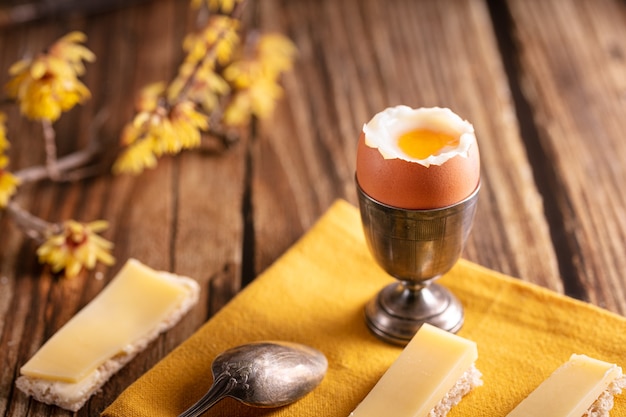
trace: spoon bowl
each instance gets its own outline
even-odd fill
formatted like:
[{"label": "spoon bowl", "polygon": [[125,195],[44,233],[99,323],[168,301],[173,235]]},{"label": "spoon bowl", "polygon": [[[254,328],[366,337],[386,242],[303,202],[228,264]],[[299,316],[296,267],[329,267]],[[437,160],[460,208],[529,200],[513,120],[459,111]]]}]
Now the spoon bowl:
[{"label": "spoon bowl", "polygon": [[269,408],[287,405],[301,398],[317,387],[324,377],[328,367],[327,359],[322,353],[311,347],[296,343],[277,341],[264,341],[237,346],[222,353],[215,358],[212,365],[213,383],[208,392],[196,403],[178,417],[197,417],[225,397],[232,397],[249,406]]}]

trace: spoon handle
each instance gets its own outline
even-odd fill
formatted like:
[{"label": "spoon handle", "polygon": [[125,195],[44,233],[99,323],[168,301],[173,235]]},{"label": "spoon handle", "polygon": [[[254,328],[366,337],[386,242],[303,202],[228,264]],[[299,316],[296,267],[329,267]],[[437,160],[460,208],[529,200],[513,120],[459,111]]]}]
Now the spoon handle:
[{"label": "spoon handle", "polygon": [[178,416],[179,417],[198,417],[215,404],[228,395],[237,384],[237,380],[233,378],[227,373],[222,373],[216,377],[212,385],[206,394],[192,406]]}]

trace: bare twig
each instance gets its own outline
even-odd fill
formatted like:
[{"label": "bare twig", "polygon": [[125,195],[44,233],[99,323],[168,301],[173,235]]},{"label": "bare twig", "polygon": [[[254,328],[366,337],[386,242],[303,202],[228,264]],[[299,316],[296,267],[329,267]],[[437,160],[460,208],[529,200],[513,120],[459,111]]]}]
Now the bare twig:
[{"label": "bare twig", "polygon": [[200,148],[201,152],[213,154],[220,154],[226,151],[239,141],[241,135],[227,131],[220,131],[212,129],[203,136]]},{"label": "bare twig", "polygon": [[54,164],[57,170],[59,175],[55,178],[50,175],[50,170],[48,166],[35,166],[23,169],[14,173],[23,183],[31,183],[46,179],[51,179],[57,181],[76,181],[96,174],[97,166],[86,166],[101,151],[101,145],[97,135],[97,131],[104,122],[108,116],[108,112],[103,109],[97,113],[90,128],[88,144],[86,148],[74,152],[56,160]]},{"label": "bare twig", "polygon": [[17,226],[30,238],[41,243],[45,238],[46,232],[55,229],[55,225],[33,215],[22,208],[19,204],[14,201],[10,201],[6,208],[7,212],[13,217]]},{"label": "bare twig", "polygon": [[46,119],[42,119],[42,124],[45,147],[46,157],[46,168],[48,172],[49,177],[54,180],[59,180],[60,176],[60,171],[57,165],[57,156],[56,137],[56,133],[50,121]]},{"label": "bare twig", "polygon": [[39,181],[45,179],[50,179],[58,181],[66,181],[77,180],[76,176],[71,176],[68,172],[82,167],[94,157],[98,150],[91,147],[89,147],[72,153],[65,156],[56,161],[56,167],[60,174],[55,178],[50,175],[50,172],[47,166],[36,166],[27,168],[19,171],[14,174],[17,177],[24,183]]}]

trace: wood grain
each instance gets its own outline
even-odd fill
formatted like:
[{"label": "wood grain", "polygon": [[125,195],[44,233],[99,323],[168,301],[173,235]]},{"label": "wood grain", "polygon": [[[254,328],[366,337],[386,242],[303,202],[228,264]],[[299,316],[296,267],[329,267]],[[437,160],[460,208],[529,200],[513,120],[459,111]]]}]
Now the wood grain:
[{"label": "wood grain", "polygon": [[[268,199],[256,203],[257,224],[272,228],[268,230],[257,229],[257,242],[276,242],[275,233],[287,234],[288,230],[275,230],[276,225],[267,221],[278,209],[275,205],[296,201],[282,208],[285,219],[295,218],[281,248],[285,249],[337,195],[355,202],[353,178],[356,142],[362,124],[385,107],[399,104],[449,107],[476,126],[483,165],[481,200],[473,234],[466,254],[468,258],[510,274],[537,282],[557,290],[562,290],[554,254],[539,195],[535,185],[519,132],[511,99],[493,32],[489,27],[489,13],[485,4],[478,2],[450,2],[422,1],[418,10],[409,2],[395,1],[392,7],[382,7],[381,2],[307,2],[289,2],[283,6],[292,18],[286,30],[299,42],[300,54],[296,70],[286,82],[287,95],[282,105],[290,114],[276,113],[285,126],[269,123],[260,134],[272,137],[264,142],[270,147],[260,159],[283,155],[284,161],[302,151],[306,169],[316,169],[314,159],[332,160],[324,176],[309,174],[308,189],[297,185],[280,196],[268,195],[263,189],[257,194]],[[273,162],[285,171],[280,174],[294,183],[307,173]],[[328,179],[338,183],[336,190],[324,184]],[[274,179],[259,179],[259,188],[264,183],[275,184]],[[259,176],[277,174],[261,168]],[[308,151],[294,149],[298,144],[309,147]],[[268,262],[260,260],[259,267],[267,266]],[[291,213],[308,216],[303,219]],[[336,48],[324,47],[332,43]]]},{"label": "wood grain", "polygon": [[[626,231],[623,214],[626,207],[624,196],[626,145],[624,138],[624,115],[626,111],[626,8],[623,2],[602,1],[591,4],[584,2],[570,2],[510,1],[511,11],[519,44],[522,88],[531,108],[538,133],[535,157],[544,168],[543,173],[553,178],[538,178],[536,182],[546,181],[544,193],[551,210],[556,212],[551,218],[557,248],[561,253],[560,263],[565,280],[576,295],[624,315],[625,297],[623,275],[626,265],[623,254]],[[553,16],[548,25],[545,21],[545,16]]]},{"label": "wood grain", "polygon": [[[626,286],[623,282],[626,198],[624,193],[626,150],[626,4],[619,0],[419,0],[342,0],[265,0],[249,3],[245,22],[261,30],[283,32],[296,43],[299,53],[293,71],[283,76],[284,93],[272,117],[254,124],[231,149],[221,155],[194,151],[160,161],[157,168],[135,177],[108,174],[75,183],[59,184],[44,182],[24,186],[15,200],[26,209],[53,222],[70,217],[86,221],[102,218],[111,222],[105,237],[115,242],[116,265],[85,274],[71,281],[59,279],[36,262],[36,244],[23,236],[5,212],[0,211],[0,416],[65,416],[72,413],[34,402],[13,388],[20,367],[40,345],[104,287],[128,257],[135,257],[155,267],[197,278],[202,288],[201,302],[180,324],[159,339],[108,382],[76,416],[97,415],[131,383],[186,338],[299,239],[338,197],[356,203],[354,180],[356,142],[362,125],[383,108],[398,104],[448,107],[475,125],[481,153],[482,187],[476,220],[464,256],[485,266],[590,302],[621,314],[626,314]],[[171,78],[182,56],[180,43],[192,24],[187,0],[152,0],[92,15],[76,14],[0,29],[0,82],[4,83],[9,66],[23,55],[35,52],[70,30],[85,30],[98,62],[89,65],[85,80],[93,99],[66,115],[57,124],[62,155],[87,144],[91,125],[103,114],[107,117],[96,133],[108,149],[115,147],[122,127],[133,115],[133,95],[147,83]],[[0,101],[0,110],[8,112],[12,170],[38,164],[44,159],[40,127],[19,117],[14,108]]]}]

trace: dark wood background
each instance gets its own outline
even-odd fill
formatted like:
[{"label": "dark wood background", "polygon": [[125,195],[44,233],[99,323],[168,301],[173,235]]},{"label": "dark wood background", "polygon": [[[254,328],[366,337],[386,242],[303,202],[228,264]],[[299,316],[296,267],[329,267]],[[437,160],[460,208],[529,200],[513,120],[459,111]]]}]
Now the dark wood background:
[{"label": "dark wood background", "polygon": [[[42,182],[22,187],[15,200],[33,213],[50,221],[107,219],[111,226],[104,236],[115,243],[116,264],[70,280],[60,280],[36,262],[36,245],[20,232],[7,214],[0,211],[0,416],[63,416],[71,413],[31,401],[13,386],[20,367],[40,345],[104,287],[127,258],[133,256],[153,267],[195,277],[202,286],[201,302],[179,325],[161,337],[106,384],[77,415],[98,415],[121,391],[188,336],[294,243],[338,197],[356,203],[353,177],[357,136],[363,123],[385,107],[398,104],[449,107],[475,125],[482,157],[482,188],[475,226],[463,256],[477,263],[606,308],[618,314],[626,314],[626,166],[626,2],[619,0],[283,0],[265,0],[248,3],[245,20],[252,27],[283,32],[296,43],[299,53],[294,70],[283,78],[285,93],[271,119],[254,124],[235,146],[223,154],[192,152],[161,160],[157,168],[136,177],[104,175],[74,183],[57,184]],[[181,40],[193,24],[187,0],[102,1],[78,2],[58,1],[58,10],[44,7],[23,18],[6,12],[23,1],[2,2],[0,16],[0,82],[6,83],[8,66],[24,55],[38,51],[70,30],[83,30],[88,36],[87,46],[98,56],[83,78],[94,98],[69,113],[56,124],[62,155],[84,146],[96,115],[105,110],[108,117],[96,133],[105,144],[116,146],[121,128],[133,115],[133,94],[149,82],[171,79],[182,57]],[[40,164],[44,157],[40,128],[18,117],[14,106],[0,106],[9,116],[12,170]]]}]

